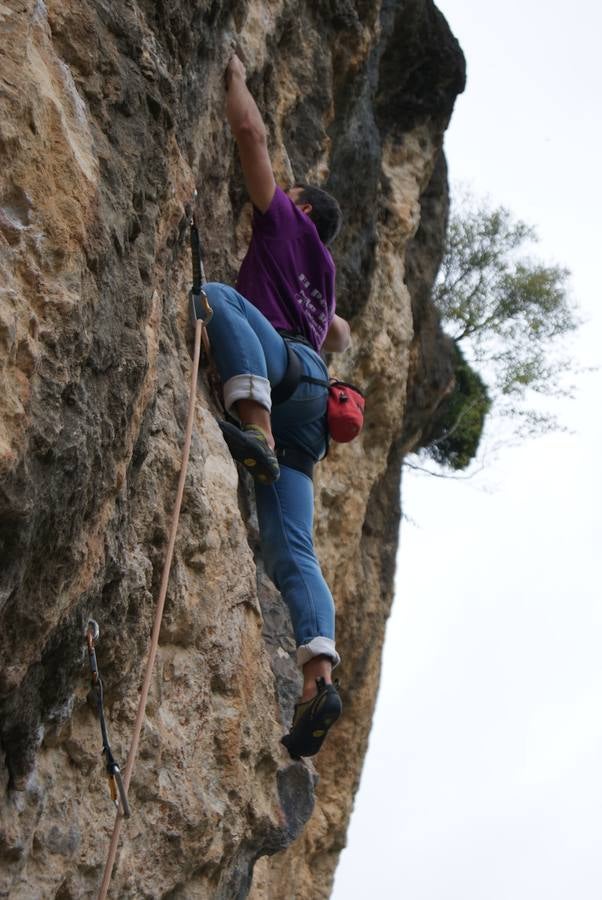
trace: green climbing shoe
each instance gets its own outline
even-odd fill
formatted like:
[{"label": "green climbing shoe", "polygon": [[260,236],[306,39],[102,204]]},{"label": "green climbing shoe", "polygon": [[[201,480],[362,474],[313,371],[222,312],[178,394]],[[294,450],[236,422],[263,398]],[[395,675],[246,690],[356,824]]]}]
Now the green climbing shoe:
[{"label": "green climbing shoe", "polygon": [[316,755],[321,747],[331,726],[337,721],[342,711],[342,703],[337,689],[338,684],[327,684],[323,678],[318,678],[316,682],[318,691],[316,696],[305,702],[296,705],[290,733],[284,736],[281,741],[293,759]]},{"label": "green climbing shoe", "polygon": [[235,425],[225,421],[220,421],[219,425],[232,456],[237,461],[242,463],[256,481],[262,484],[269,484],[274,482],[278,479],[280,472],[278,461],[274,451],[269,445],[265,434],[262,429],[254,425],[243,425],[241,429]]}]

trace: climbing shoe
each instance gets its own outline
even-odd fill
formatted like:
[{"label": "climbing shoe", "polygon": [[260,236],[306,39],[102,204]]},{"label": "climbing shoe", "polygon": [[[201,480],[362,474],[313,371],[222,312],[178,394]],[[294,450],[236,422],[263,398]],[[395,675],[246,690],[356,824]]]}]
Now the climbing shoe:
[{"label": "climbing shoe", "polygon": [[316,696],[305,702],[296,704],[290,733],[281,738],[281,743],[285,746],[293,759],[312,756],[318,753],[329,730],[339,717],[342,711],[342,703],[337,689],[338,684],[327,684],[323,678],[318,678],[316,682],[318,691]]},{"label": "climbing shoe", "polygon": [[274,482],[278,479],[280,472],[278,461],[274,451],[269,445],[265,434],[262,429],[254,425],[244,425],[240,428],[233,424],[225,421],[220,421],[219,424],[229,449],[234,459],[243,464],[255,480],[262,484],[269,484]]}]

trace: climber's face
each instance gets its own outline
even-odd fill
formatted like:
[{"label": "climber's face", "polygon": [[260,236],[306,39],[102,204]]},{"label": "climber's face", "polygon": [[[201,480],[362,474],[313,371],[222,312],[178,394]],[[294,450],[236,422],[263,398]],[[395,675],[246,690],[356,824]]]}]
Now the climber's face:
[{"label": "climber's face", "polygon": [[302,192],[302,187],[292,187],[285,192],[288,197],[297,205],[300,196]]},{"label": "climber's face", "polygon": [[286,194],[301,211],[309,215],[312,209],[312,205],[306,202],[304,203],[300,202],[300,198],[303,193],[303,187],[294,186],[286,191]]}]

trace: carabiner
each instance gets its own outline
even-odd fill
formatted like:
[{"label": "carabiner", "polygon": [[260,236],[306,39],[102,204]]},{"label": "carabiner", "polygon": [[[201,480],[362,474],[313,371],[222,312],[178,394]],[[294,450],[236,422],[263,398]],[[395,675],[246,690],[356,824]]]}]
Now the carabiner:
[{"label": "carabiner", "polygon": [[213,310],[210,305],[205,291],[202,286],[198,292],[191,291],[190,295],[191,299],[192,315],[194,321],[202,321],[205,327],[213,317]]},{"label": "carabiner", "polygon": [[89,619],[86,627],[85,634],[86,640],[91,639],[92,643],[94,643],[99,639],[100,631],[98,623],[93,619]]}]

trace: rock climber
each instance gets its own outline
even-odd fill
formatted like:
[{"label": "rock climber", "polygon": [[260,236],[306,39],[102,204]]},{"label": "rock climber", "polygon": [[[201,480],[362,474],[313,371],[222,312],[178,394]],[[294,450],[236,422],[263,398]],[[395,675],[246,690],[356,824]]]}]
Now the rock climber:
[{"label": "rock climber", "polygon": [[[286,192],[276,185],[267,146],[266,127],[247,85],[244,65],[236,54],[226,68],[226,115],[239,152],[245,183],[254,208],[252,238],[234,287],[212,282],[204,286],[214,315],[207,327],[222,382],[225,407],[234,421],[219,423],[233,458],[243,464],[254,478],[262,550],[267,572],[280,591],[290,611],[297,647],[297,661],[303,671],[303,693],[295,709],[291,730],[282,740],[293,758],[315,755],[343,707],[331,671],[340,662],[335,645],[335,614],[332,596],[323,576],[313,547],[313,496],[312,467],[326,452],[327,369],[319,350],[346,351],[351,341],[349,324],[335,313],[335,267],[327,245],[338,235],[342,213],[334,198],[319,188],[298,183]],[[293,394],[280,402],[275,402],[278,392],[290,379],[292,362],[297,371],[319,383],[293,381]]]}]

